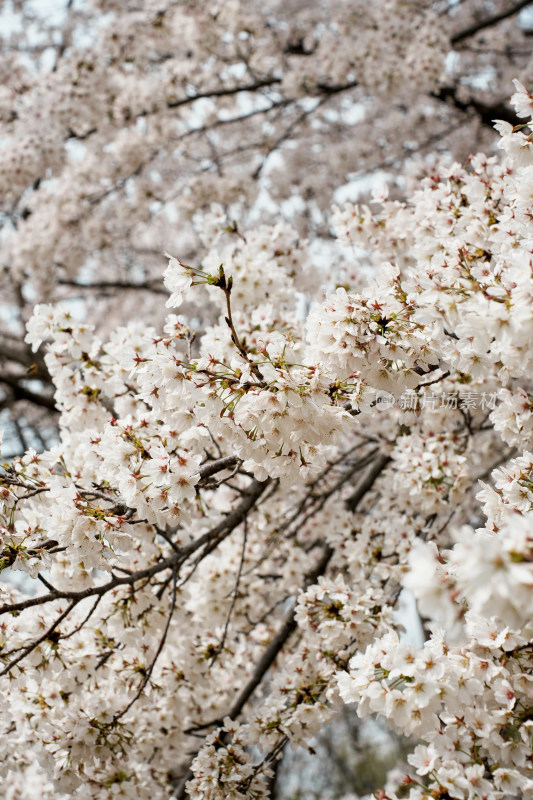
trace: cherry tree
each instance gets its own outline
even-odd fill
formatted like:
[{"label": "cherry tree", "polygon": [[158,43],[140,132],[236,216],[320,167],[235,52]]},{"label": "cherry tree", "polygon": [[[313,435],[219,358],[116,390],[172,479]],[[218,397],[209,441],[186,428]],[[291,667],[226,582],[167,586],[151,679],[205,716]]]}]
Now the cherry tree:
[{"label": "cherry tree", "polygon": [[[414,743],[406,773],[391,772],[379,798],[526,798],[533,791],[531,707],[533,580],[533,397],[531,356],[533,285],[531,193],[533,170],[533,97],[518,80],[512,102],[521,125],[498,121],[501,155],[476,154],[462,164],[438,161],[401,202],[381,191],[370,206],[345,205],[333,208],[331,223],[339,242],[367,254],[365,264],[341,265],[345,281],[327,284],[308,240],[284,222],[246,227],[210,223],[207,253],[195,262],[172,252],[163,273],[168,314],[161,325],[136,317],[103,337],[62,304],[38,303],[28,324],[26,343],[41,356],[55,388],[61,439],[44,453],[33,449],[5,464],[1,479],[2,567],[28,576],[19,588],[7,582],[1,586],[1,771],[8,797],[260,799],[271,795],[276,765],[287,746],[306,746],[342,703],[354,703],[361,719],[375,713]],[[405,642],[394,610],[403,588],[415,596],[427,636],[421,648]],[[214,307],[213,321],[197,320],[183,309]]]},{"label": "cherry tree", "polygon": [[[205,2],[68,0],[60,11],[54,1],[4,0],[0,4],[1,55],[0,124],[2,132],[0,167],[0,212],[2,251],[0,354],[0,399],[11,454],[34,444],[43,450],[56,436],[54,390],[44,361],[23,343],[25,326],[35,302],[65,302],[82,319],[95,321],[102,336],[135,315],[140,302],[148,318],[160,322],[162,286],[159,262],[161,250],[178,254],[185,263],[198,263],[219,228],[239,229],[283,220],[312,241],[314,252],[331,242],[329,209],[336,190],[357,177],[388,174],[394,192],[396,174],[407,184],[429,170],[432,153],[450,153],[461,162],[472,152],[493,146],[492,119],[518,121],[507,103],[513,77],[527,85],[532,76],[527,2],[514,0],[381,0],[377,2],[334,0],[267,2],[228,0]],[[208,324],[216,319],[202,306],[197,313]],[[328,249],[322,248],[322,259],[334,268]]]},{"label": "cherry tree", "polygon": [[[301,2],[124,3],[71,0],[56,19],[31,2],[1,3],[4,42],[1,98],[2,296],[1,388],[7,444],[0,474],[0,567],[9,580],[0,584],[0,781],[9,800],[36,798],[257,798],[275,796],[277,768],[288,748],[306,747],[346,703],[363,719],[375,714],[412,743],[406,766],[390,773],[380,798],[527,798],[533,791],[531,707],[533,556],[532,215],[533,82],[525,2]],[[415,596],[426,639],[419,648],[405,640],[396,612],[402,589]],[[361,176],[375,188],[369,202],[343,202],[350,181]],[[21,452],[13,457],[13,431],[19,435]]]}]

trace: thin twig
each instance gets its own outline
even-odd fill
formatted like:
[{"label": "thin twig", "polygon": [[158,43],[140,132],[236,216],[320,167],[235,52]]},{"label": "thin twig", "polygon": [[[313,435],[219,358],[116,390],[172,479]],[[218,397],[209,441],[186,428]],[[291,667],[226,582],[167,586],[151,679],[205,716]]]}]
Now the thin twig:
[{"label": "thin twig", "polygon": [[[73,600],[66,610],[61,614],[42,636],[23,649],[21,653],[16,658],[9,662],[6,666],[0,673],[0,677],[6,674],[24,658],[51,635],[62,620],[66,618],[79,601],[77,600]],[[12,649],[11,653],[17,651]]]},{"label": "thin twig", "polygon": [[229,609],[227,615],[222,637],[220,641],[209,665],[211,667],[215,662],[218,657],[223,650],[227,636],[228,631],[231,618],[236,601],[245,558],[247,541],[247,518],[245,517],[243,524],[243,540],[239,565],[234,588]]},{"label": "thin twig", "polygon": [[150,578],[164,570],[178,567],[185,562],[188,557],[205,545],[204,556],[216,546],[240,524],[259,499],[270,481],[265,481],[253,481],[244,495],[240,504],[222,520],[219,524],[166,559],[162,559],[152,566],[123,577],[116,577],[104,584],[77,591],[63,591],[57,590],[41,596],[29,598],[18,603],[6,604],[0,607],[0,615],[16,611],[21,611],[34,606],[41,605],[61,599],[68,599],[79,601],[91,596],[102,595],[120,586],[131,586],[141,580]]},{"label": "thin twig", "polygon": [[109,725],[112,726],[129,711],[141,695],[151,676],[156,663],[163,649],[168,633],[174,612],[175,608],[177,592],[177,570],[173,570],[173,589],[170,609],[164,630],[157,648],[151,663],[146,671],[142,681],[135,695],[125,708],[115,714]]}]

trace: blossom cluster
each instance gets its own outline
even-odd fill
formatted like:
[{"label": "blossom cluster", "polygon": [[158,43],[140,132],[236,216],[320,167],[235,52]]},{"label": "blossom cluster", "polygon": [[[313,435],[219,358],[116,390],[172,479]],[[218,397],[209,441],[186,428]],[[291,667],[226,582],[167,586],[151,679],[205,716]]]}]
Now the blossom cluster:
[{"label": "blossom cluster", "polygon": [[[251,231],[210,221],[214,238],[201,261],[188,263],[170,254],[164,276],[171,312],[162,326],[133,321],[104,339],[62,305],[39,304],[28,326],[27,341],[36,352],[46,342],[44,362],[54,382],[61,429],[58,444],[40,454],[33,449],[3,465],[0,477],[0,569],[25,580],[2,583],[0,594],[0,684],[5,700],[0,732],[0,773],[5,784],[41,786],[43,798],[197,798],[203,800],[268,797],[273,765],[287,747],[309,743],[341,701],[357,703],[358,715],[378,714],[403,735],[417,739],[403,787],[383,789],[382,797],[518,798],[531,792],[531,703],[533,580],[533,456],[528,448],[532,325],[531,219],[525,211],[533,153],[523,132],[502,130],[506,161],[481,155],[428,176],[404,204],[383,200],[377,210],[335,212],[336,228],[379,263],[368,282],[322,292],[308,243],[286,225],[263,225]],[[419,648],[403,641],[395,611],[402,589],[414,594],[427,638]],[[427,400],[435,394],[495,396],[495,406],[442,407]],[[418,402],[380,414],[375,399],[380,391],[410,392]],[[197,325],[195,302],[209,308],[210,321]],[[520,86],[514,100],[521,114],[531,100]]]}]

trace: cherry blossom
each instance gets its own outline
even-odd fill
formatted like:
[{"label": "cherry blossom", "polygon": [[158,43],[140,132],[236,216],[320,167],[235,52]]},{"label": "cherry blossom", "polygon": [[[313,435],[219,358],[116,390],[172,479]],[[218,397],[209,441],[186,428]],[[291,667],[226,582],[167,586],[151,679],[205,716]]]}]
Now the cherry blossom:
[{"label": "cherry blossom", "polygon": [[[296,7],[293,29],[255,3],[127,6],[92,2],[102,21],[80,60],[72,46],[85,12],[75,9],[48,79],[20,64],[1,96],[10,136],[2,175],[7,203],[28,204],[4,242],[11,273],[36,304],[25,333],[29,375],[54,387],[48,399],[58,413],[57,441],[3,460],[0,476],[0,656],[0,774],[12,798],[240,798],[271,797],[276,768],[288,748],[308,747],[343,703],[354,703],[360,719],[375,715],[413,744],[404,768],[390,772],[381,798],[521,798],[532,793],[531,740],[533,569],[533,457],[531,443],[533,297],[530,134],[505,120],[497,123],[501,152],[454,162],[445,154],[421,173],[411,163],[400,195],[379,189],[369,204],[332,205],[328,263],[323,262],[311,222],[258,217],[262,162],[275,150],[267,124],[250,156],[257,178],[218,155],[231,114],[265,118],[263,106],[310,113],[314,105],[361,85],[372,103],[407,103],[414,89],[442,104],[449,38],[434,4],[406,2],[360,3],[323,23],[323,5]],[[127,269],[126,241],[149,251],[159,278],[139,267],[145,290],[156,289],[148,309],[123,308],[102,325],[86,312],[97,300],[84,298],[82,310],[52,287],[58,274],[77,286],[90,257],[92,278],[113,253],[118,277]],[[414,595],[424,635],[419,645],[408,640],[396,613],[402,591]],[[533,130],[526,68],[512,98],[516,114]],[[214,146],[189,157],[184,143],[209,127]],[[188,219],[189,233],[173,237],[162,234],[173,213]],[[71,139],[87,150],[80,159],[60,144]],[[385,29],[397,44],[390,57],[381,44]],[[185,187],[178,174],[179,157],[192,173]],[[201,172],[213,162],[220,166],[220,182]],[[120,220],[112,220],[114,193],[121,195]],[[272,176],[272,196],[289,197]],[[300,200],[316,182],[298,182]],[[452,92],[458,106],[475,101]],[[235,99],[252,85],[244,107]],[[457,42],[475,35],[459,29]],[[320,213],[310,199],[307,216]]]}]

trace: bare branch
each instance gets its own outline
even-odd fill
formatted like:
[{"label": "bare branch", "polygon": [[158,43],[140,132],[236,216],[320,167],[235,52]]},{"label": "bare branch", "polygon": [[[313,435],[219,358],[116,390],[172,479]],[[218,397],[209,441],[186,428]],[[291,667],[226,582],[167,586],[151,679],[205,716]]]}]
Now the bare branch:
[{"label": "bare branch", "polygon": [[206,462],[199,467],[199,472],[202,479],[212,476],[220,471],[234,466],[238,463],[240,463],[240,459],[235,456],[228,456]]},{"label": "bare branch", "polygon": [[135,695],[129,703],[121,711],[116,713],[109,725],[111,727],[132,708],[135,703],[140,697],[144,689],[148,683],[153,672],[156,663],[163,649],[175,609],[177,592],[177,570],[175,569],[172,574],[173,584],[173,588],[170,608],[162,635],[156,651],[152,660],[144,675],[143,679]]},{"label": "bare branch", "polygon": [[227,615],[222,637],[219,643],[216,651],[209,665],[212,666],[222,651],[224,647],[226,640],[231,618],[236,601],[245,558],[247,541],[247,518],[245,518],[243,525],[243,541],[240,560],[234,588],[229,609]]},{"label": "bare branch", "polygon": [[257,501],[270,481],[254,481],[246,492],[241,503],[216,526],[166,559],[160,560],[153,566],[122,577],[114,577],[111,581],[79,591],[65,591],[57,590],[41,596],[29,598],[18,603],[7,604],[0,607],[0,615],[24,610],[31,607],[41,605],[61,599],[69,599],[78,602],[88,597],[102,595],[120,586],[131,586],[140,581],[151,577],[167,569],[176,569],[183,564],[190,555],[206,545],[204,554],[208,552],[215,547],[241,523]]},{"label": "bare branch", "polygon": [[40,644],[50,637],[62,620],[66,618],[79,601],[77,600],[73,600],[65,611],[61,613],[51,626],[36,640],[29,645],[23,648],[20,654],[9,662],[0,673],[0,678],[7,673],[22,660]]},{"label": "bare branch", "polygon": [[448,86],[444,86],[437,91],[430,94],[433,98],[446,103],[450,103],[459,111],[466,113],[475,112],[483,124],[494,129],[494,120],[498,119],[509,122],[515,126],[519,121],[514,111],[503,102],[488,104],[482,102],[471,96],[467,101],[461,100],[458,95],[456,87]]},{"label": "bare branch", "polygon": [[32,403],[36,405],[47,409],[55,413],[58,413],[55,402],[53,397],[35,392],[26,388],[20,384],[18,380],[10,376],[2,375],[0,378],[0,382],[8,386],[13,397],[13,401],[24,400]]},{"label": "bare branch", "polygon": [[486,28],[494,26],[503,21],[518,13],[524,8],[531,5],[531,0],[519,0],[501,12],[488,17],[483,18],[453,35],[450,40],[453,45],[457,44],[466,39],[470,38]]},{"label": "bare branch", "polygon": [[382,454],[377,458],[375,463],[371,466],[366,476],[353,493],[346,499],[345,504],[350,511],[355,512],[360,502],[366,494],[370,490],[381,473],[390,462],[390,456]]},{"label": "bare branch", "polygon": [[[227,714],[232,720],[237,718],[261,681],[272,665],[285,644],[296,629],[297,625],[294,615],[296,601],[293,601],[278,630],[258,662],[249,680],[237,695]],[[349,500],[353,511],[370,490],[379,476],[391,459],[387,456],[380,456],[368,474]],[[324,573],[334,553],[333,549],[328,545],[323,549],[321,557],[315,567],[305,578],[303,589],[315,583],[318,577]],[[194,775],[189,767],[186,774],[181,778],[174,795],[175,800],[183,800],[186,796],[186,784]],[[220,725],[223,721],[219,718],[208,723],[197,725],[185,731],[190,734]]]},{"label": "bare branch", "polygon": [[139,290],[148,291],[157,294],[168,296],[168,291],[156,281],[148,281],[141,283],[136,283],[125,281],[101,281],[89,284],[83,283],[73,280],[59,279],[57,284],[74,287],[86,290],[106,290],[110,289],[131,290]]}]

